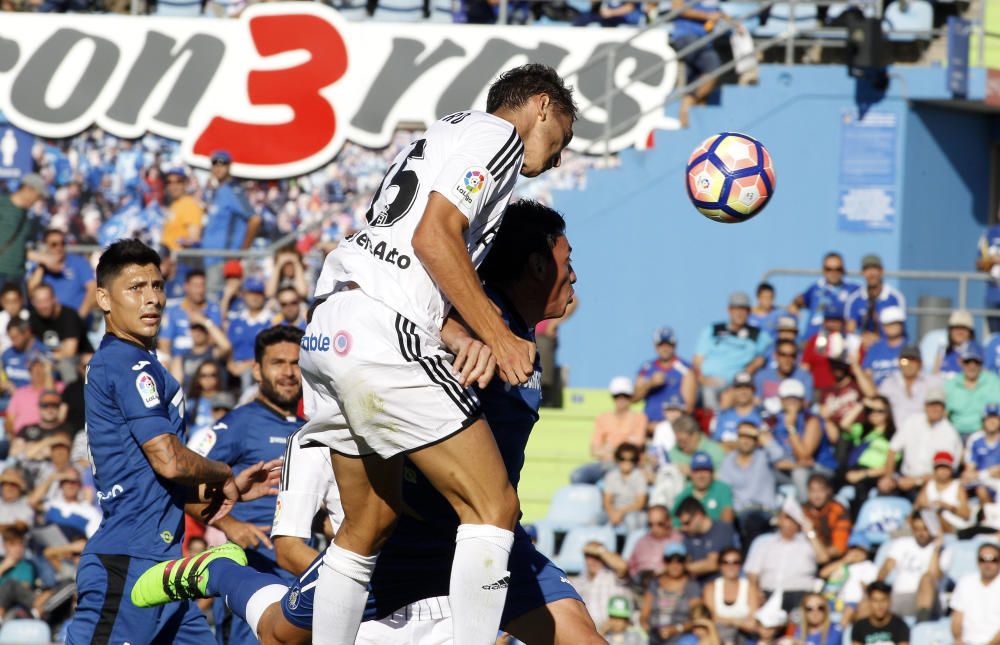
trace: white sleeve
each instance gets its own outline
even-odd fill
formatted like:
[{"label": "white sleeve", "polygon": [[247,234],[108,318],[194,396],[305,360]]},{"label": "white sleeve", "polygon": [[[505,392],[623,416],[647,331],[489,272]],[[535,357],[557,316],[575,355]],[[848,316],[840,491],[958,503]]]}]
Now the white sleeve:
[{"label": "white sleeve", "polygon": [[954,610],[966,612],[969,608],[971,585],[978,574],[974,573],[962,577],[958,582],[950,600],[950,607]]},{"label": "white sleeve", "polygon": [[312,535],[311,527],[315,515],[322,507],[332,481],[332,467],[329,457],[329,450],[321,446],[303,448],[298,444],[297,435],[293,434],[290,438],[286,454],[271,532],[271,536],[289,536],[307,539]]},{"label": "white sleeve", "polygon": [[514,164],[520,163],[523,155],[523,144],[514,127],[491,119],[487,121],[476,120],[466,125],[464,131],[459,134],[431,187],[431,191],[441,194],[460,210],[471,221],[477,215],[496,182]]}]

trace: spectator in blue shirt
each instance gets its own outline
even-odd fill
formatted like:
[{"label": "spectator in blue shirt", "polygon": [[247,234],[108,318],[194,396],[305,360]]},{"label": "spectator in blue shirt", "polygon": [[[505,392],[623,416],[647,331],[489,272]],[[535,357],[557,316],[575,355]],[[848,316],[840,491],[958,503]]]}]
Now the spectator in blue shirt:
[{"label": "spectator in blue shirt", "polygon": [[777,467],[779,471],[779,481],[790,479],[795,486],[800,500],[806,500],[809,477],[818,472],[832,478],[838,465],[834,449],[839,439],[839,430],[831,423],[828,427],[821,418],[809,412],[805,405],[803,384],[793,379],[787,379],[780,384],[778,392],[783,412],[769,420],[774,440],[783,450],[785,458]]},{"label": "spectator in blue shirt", "polygon": [[768,333],[773,339],[776,335],[778,321],[782,314],[781,310],[774,305],[775,295],[775,289],[770,283],[762,282],[756,288],[756,304],[751,310],[747,323]]},{"label": "spectator in blue shirt", "polygon": [[28,321],[16,317],[7,324],[7,332],[12,345],[0,355],[0,359],[6,378],[0,385],[0,390],[7,389],[12,393],[15,388],[30,384],[31,380],[29,370],[29,366],[33,357],[46,354],[46,349],[33,335]]},{"label": "spectator in blue shirt", "polygon": [[[193,342],[190,331],[192,314],[208,319],[216,326],[222,326],[221,313],[217,304],[206,301],[206,276],[204,271],[191,269],[185,277],[184,288],[185,295],[179,304],[169,307],[164,311],[163,322],[157,343],[157,348],[161,355],[172,357],[185,355],[193,348]],[[169,360],[161,356],[166,364],[170,364]]]},{"label": "spectator in blue shirt", "polygon": [[[695,2],[686,8],[686,0],[673,0],[671,8],[675,11],[682,10],[675,18],[670,38],[670,46],[678,53],[690,47],[710,32],[719,21],[727,21],[737,29],[743,30],[742,25],[733,23],[729,17],[721,11],[718,3],[705,0]],[[686,68],[686,81],[690,84],[705,75],[712,73],[721,66],[721,59],[713,44],[710,42],[685,53],[683,60]],[[704,103],[714,90],[717,80],[712,80],[704,83],[683,97],[679,110],[679,119],[681,127],[687,127],[689,110],[692,106]]]},{"label": "spectator in blue shirt", "polygon": [[57,299],[61,305],[76,310],[82,319],[86,319],[95,302],[96,282],[93,268],[84,256],[66,253],[65,233],[57,229],[47,229],[43,235],[44,252],[33,253],[32,258],[37,264],[28,280],[29,291],[39,284],[44,283],[51,285]]},{"label": "spectator in blue shirt", "polygon": [[642,16],[638,3],[619,0],[604,0],[591,3],[591,10],[577,16],[573,21],[573,26],[584,26],[594,23],[598,23],[603,27],[615,27],[625,24],[638,24]]},{"label": "spectator in blue shirt", "polygon": [[307,323],[302,305],[302,300],[296,288],[291,286],[284,286],[279,289],[276,295],[276,300],[278,308],[278,313],[274,315],[271,321],[271,325],[287,325],[299,328],[304,331]]},{"label": "spectator in blue shirt", "polygon": [[716,323],[705,329],[698,338],[693,364],[698,372],[703,405],[714,410],[719,408],[721,392],[739,371],[744,371],[752,374],[764,365],[767,348],[771,341],[768,334],[747,323],[751,305],[749,296],[741,291],[730,295],[728,309],[729,317],[728,321]]},{"label": "spectator in blue shirt", "polygon": [[[978,252],[976,262],[976,269],[986,273],[992,278],[987,284],[985,299],[986,308],[995,309],[1000,308],[1000,224],[994,224],[989,227],[980,238],[978,242]],[[1000,317],[987,317],[987,322],[991,333],[996,335],[1000,330]]]},{"label": "spectator in blue shirt", "polygon": [[232,355],[227,367],[232,376],[240,378],[244,390],[252,385],[252,371],[254,359],[255,339],[259,333],[271,326],[272,313],[265,308],[265,286],[261,280],[252,277],[246,279],[243,285],[242,296],[245,307],[227,325],[227,335],[232,345]]},{"label": "spectator in blue shirt", "polygon": [[862,257],[862,273],[866,282],[865,287],[854,292],[847,302],[846,308],[847,316],[847,331],[860,334],[864,347],[871,347],[883,333],[880,323],[880,314],[885,308],[894,306],[906,311],[905,300],[900,291],[883,282],[883,266],[881,258],[873,253]]},{"label": "spectator in blue shirt", "polygon": [[859,289],[859,285],[844,280],[845,268],[842,256],[836,252],[829,252],[823,257],[822,266],[823,277],[818,280],[802,293],[797,296],[789,306],[789,311],[797,314],[800,310],[806,310],[807,323],[801,338],[808,338],[821,330],[824,319],[824,313],[829,304],[836,303],[843,309],[851,295]]},{"label": "spectator in blue shirt", "polygon": [[651,428],[664,419],[664,403],[673,396],[681,396],[685,403],[685,411],[691,411],[694,407],[697,397],[697,382],[694,373],[688,364],[675,354],[677,339],[674,330],[669,327],[661,327],[654,334],[654,345],[657,356],[654,360],[643,363],[636,378],[634,400],[645,400],[645,412]]},{"label": "spectator in blue shirt", "polygon": [[[205,224],[202,235],[202,247],[206,249],[235,250],[249,248],[260,227],[261,217],[254,213],[239,182],[231,177],[230,173],[232,158],[229,152],[219,149],[211,154],[211,169],[214,185],[206,190],[205,199],[208,204]],[[208,277],[208,289],[215,294],[221,292],[223,284],[222,268],[224,259],[210,257],[205,259],[205,266]]]},{"label": "spectator in blue shirt", "polygon": [[905,313],[901,308],[893,306],[882,309],[880,316],[880,322],[883,332],[883,337],[870,346],[866,352],[862,361],[862,367],[867,375],[872,379],[876,386],[880,385],[886,379],[899,371],[898,359],[902,350],[906,343],[905,328]]},{"label": "spectator in blue shirt", "polygon": [[797,345],[794,340],[778,340],[775,346],[774,357],[775,366],[770,366],[760,370],[754,375],[754,385],[757,397],[762,403],[765,410],[773,414],[780,410],[780,402],[778,391],[781,382],[786,379],[794,379],[802,383],[805,390],[805,397],[807,402],[813,402],[813,382],[812,375],[800,366],[798,360],[799,354]]},{"label": "spectator in blue shirt", "polygon": [[739,372],[734,379],[730,391],[730,399],[732,406],[720,412],[714,421],[712,439],[722,444],[728,451],[736,447],[737,437],[737,427],[744,422],[750,422],[757,426],[763,422],[760,408],[755,403],[753,379],[750,375],[744,372]]},{"label": "spectator in blue shirt", "polygon": [[967,443],[963,480],[966,485],[975,485],[977,496],[983,505],[992,503],[994,494],[1000,487],[1000,404],[992,403],[985,407],[982,424],[982,430],[971,435]]},{"label": "spectator in blue shirt", "polygon": [[947,330],[948,338],[946,346],[935,356],[934,372],[947,376],[952,376],[962,372],[961,355],[970,344],[982,349],[975,337],[974,320],[970,312],[966,310],[954,310],[949,317]]}]

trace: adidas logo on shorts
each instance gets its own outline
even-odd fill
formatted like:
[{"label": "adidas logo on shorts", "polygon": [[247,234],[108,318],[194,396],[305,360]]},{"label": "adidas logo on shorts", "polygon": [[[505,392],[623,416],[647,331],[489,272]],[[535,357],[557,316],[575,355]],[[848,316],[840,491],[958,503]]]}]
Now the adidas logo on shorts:
[{"label": "adidas logo on shorts", "polygon": [[486,585],[482,586],[482,590],[494,590],[507,589],[509,586],[510,576],[506,576],[501,579],[491,584]]}]

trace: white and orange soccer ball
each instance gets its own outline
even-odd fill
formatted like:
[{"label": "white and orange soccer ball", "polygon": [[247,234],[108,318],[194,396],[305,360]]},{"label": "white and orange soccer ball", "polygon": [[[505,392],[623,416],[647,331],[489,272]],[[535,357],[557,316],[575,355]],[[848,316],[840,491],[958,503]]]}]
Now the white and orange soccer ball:
[{"label": "white and orange soccer ball", "polygon": [[770,154],[760,142],[745,134],[725,132],[709,137],[692,152],[687,164],[686,183],[688,195],[697,210],[710,219],[725,223],[745,222],[760,212],[772,197],[775,187],[775,177]]}]

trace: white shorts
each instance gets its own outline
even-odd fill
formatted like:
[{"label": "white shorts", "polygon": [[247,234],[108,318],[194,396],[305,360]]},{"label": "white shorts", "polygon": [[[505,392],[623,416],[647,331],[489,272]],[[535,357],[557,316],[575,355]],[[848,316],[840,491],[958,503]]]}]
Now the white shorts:
[{"label": "white shorts", "polygon": [[305,413],[309,420],[300,434],[301,445],[322,444],[343,455],[362,456],[375,453],[384,458],[415,450],[443,440],[467,427],[480,416],[479,401],[472,391],[461,386],[451,370],[452,355],[442,347],[439,340],[429,336],[404,317],[358,289],[336,292],[317,307],[303,337],[300,364],[302,370]]},{"label": "white shorts", "polygon": [[[453,627],[446,597],[426,599],[405,607],[382,619],[363,622],[354,645],[451,645],[453,641]],[[445,611],[441,612],[434,610],[435,604]]]}]

